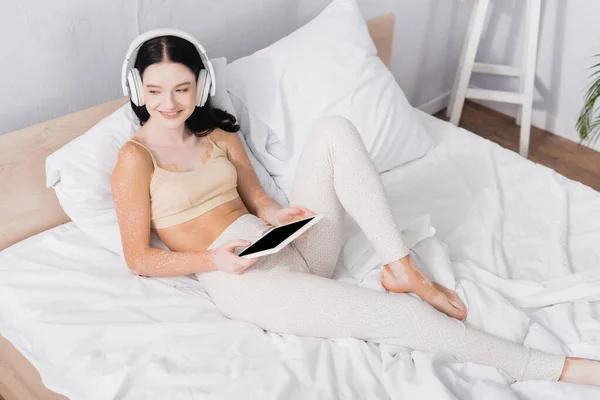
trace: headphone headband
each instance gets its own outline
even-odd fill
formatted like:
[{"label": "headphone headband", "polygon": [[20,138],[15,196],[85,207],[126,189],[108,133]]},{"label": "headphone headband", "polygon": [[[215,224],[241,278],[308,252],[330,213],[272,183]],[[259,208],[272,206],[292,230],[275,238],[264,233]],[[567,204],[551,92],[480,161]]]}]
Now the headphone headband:
[{"label": "headphone headband", "polygon": [[121,80],[123,93],[126,97],[130,95],[128,87],[127,78],[128,73],[131,68],[130,62],[135,61],[137,54],[137,50],[147,41],[153,38],[163,36],[175,36],[186,40],[193,44],[197,49],[200,55],[200,57],[207,71],[211,82],[210,95],[215,97],[216,89],[214,70],[203,46],[191,35],[184,31],[178,29],[162,28],[148,31],[138,36],[130,45],[126,53],[124,62],[122,66]]}]

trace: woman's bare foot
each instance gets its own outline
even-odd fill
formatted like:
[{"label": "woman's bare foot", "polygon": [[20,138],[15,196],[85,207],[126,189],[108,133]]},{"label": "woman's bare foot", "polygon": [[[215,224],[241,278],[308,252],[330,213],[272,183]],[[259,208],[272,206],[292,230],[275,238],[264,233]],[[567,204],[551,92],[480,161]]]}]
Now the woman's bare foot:
[{"label": "woman's bare foot", "polygon": [[408,256],[404,258],[383,266],[383,270],[381,282],[384,287],[391,292],[400,293],[414,293],[435,308],[451,317],[458,319],[462,321],[466,318],[467,312],[466,307],[455,292],[444,287],[430,280],[410,262],[410,258]]},{"label": "woman's bare foot", "polygon": [[440,292],[434,296],[432,302],[431,302],[420,296],[422,298],[434,307],[452,317],[462,321],[466,320],[467,312],[465,304],[460,298],[457,293],[433,281],[433,286]]},{"label": "woman's bare foot", "polygon": [[562,373],[558,381],[576,384],[600,386],[600,361],[573,357],[567,357],[565,363]]}]

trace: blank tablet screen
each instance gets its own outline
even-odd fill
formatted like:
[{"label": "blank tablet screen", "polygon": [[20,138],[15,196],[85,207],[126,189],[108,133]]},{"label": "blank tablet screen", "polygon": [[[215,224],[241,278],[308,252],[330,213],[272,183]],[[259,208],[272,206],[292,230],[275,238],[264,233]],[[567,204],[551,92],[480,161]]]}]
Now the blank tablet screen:
[{"label": "blank tablet screen", "polygon": [[308,218],[303,220],[294,222],[286,225],[276,227],[240,253],[239,256],[244,256],[276,247],[287,238],[292,235],[299,229],[311,221],[314,218]]}]

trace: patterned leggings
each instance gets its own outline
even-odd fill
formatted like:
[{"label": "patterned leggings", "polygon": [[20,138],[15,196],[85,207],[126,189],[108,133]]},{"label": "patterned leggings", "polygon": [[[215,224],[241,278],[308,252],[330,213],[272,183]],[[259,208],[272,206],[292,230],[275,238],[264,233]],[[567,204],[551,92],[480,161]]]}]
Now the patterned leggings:
[{"label": "patterned leggings", "polygon": [[[217,271],[197,274],[218,309],[230,318],[250,322],[272,332],[324,338],[338,338],[351,337],[374,342],[406,346],[418,350],[449,353],[462,362],[472,362],[500,367],[516,380],[557,380],[562,372],[564,357],[543,353],[468,327],[464,323],[440,313],[424,301],[411,295],[381,292],[337,281],[331,279],[342,246],[344,209],[352,216],[386,263],[402,258],[408,254],[386,198],[380,178],[355,127],[346,118],[330,116],[318,121],[309,134],[300,159],[294,182],[291,203],[324,215],[323,219],[308,231],[304,237],[295,241],[276,254],[263,257],[241,276]],[[231,239],[256,240],[270,225],[250,213],[234,221],[209,247],[214,248]]]}]

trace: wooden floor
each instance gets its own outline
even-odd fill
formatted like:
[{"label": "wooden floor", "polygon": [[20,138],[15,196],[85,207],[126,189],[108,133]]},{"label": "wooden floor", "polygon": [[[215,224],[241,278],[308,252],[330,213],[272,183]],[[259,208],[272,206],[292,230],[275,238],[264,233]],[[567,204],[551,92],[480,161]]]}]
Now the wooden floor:
[{"label": "wooden floor", "polygon": [[[600,191],[600,152],[590,149],[551,133],[532,127],[529,154],[529,160],[544,165],[571,179],[575,180]],[[515,119],[470,101],[466,101],[460,124],[461,127],[493,141],[506,148],[518,152],[520,127],[515,124]],[[447,120],[445,115],[446,109],[434,115],[441,119]]]}]

